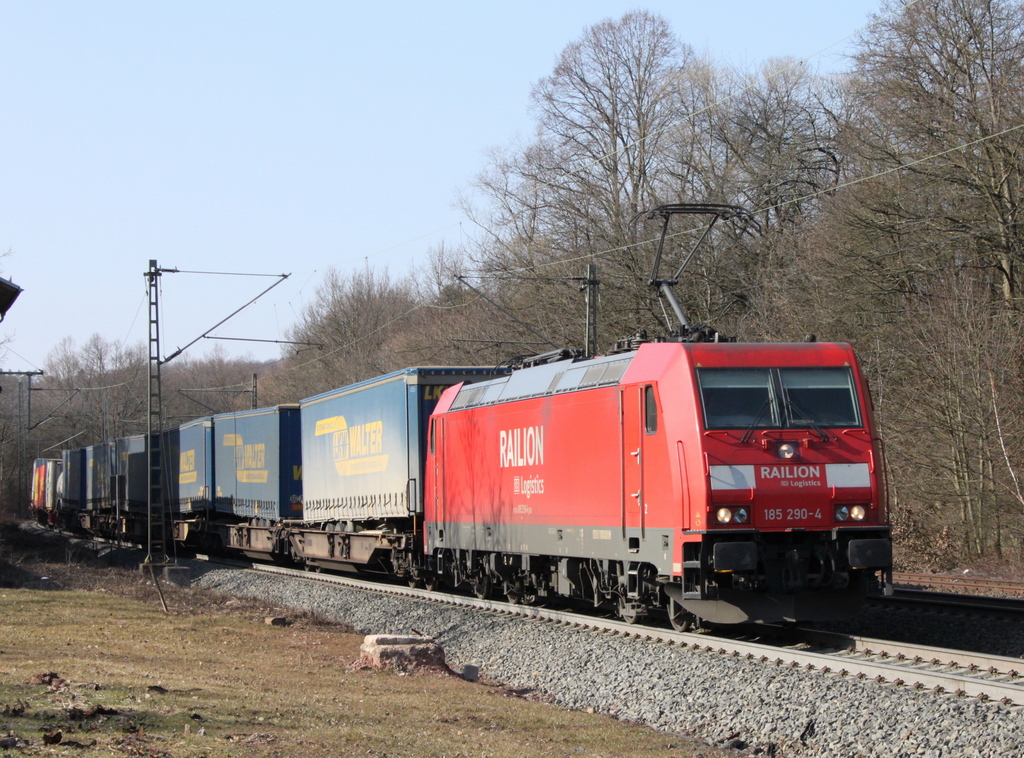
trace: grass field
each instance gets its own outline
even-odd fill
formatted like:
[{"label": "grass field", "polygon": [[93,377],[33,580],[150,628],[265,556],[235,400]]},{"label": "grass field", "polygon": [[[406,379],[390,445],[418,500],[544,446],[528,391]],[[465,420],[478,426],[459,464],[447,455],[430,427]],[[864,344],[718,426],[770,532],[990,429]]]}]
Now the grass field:
[{"label": "grass field", "polygon": [[0,536],[0,755],[149,756],[313,756],[489,756],[512,758],[535,756],[713,756],[725,752],[598,714],[568,711],[491,683],[471,683],[441,672],[372,671],[357,666],[362,635],[315,618],[288,613],[288,626],[268,626],[264,619],[284,611],[212,593],[164,586],[170,613],[163,613],[154,587],[137,571],[104,567],[62,542],[42,544],[7,527]]}]

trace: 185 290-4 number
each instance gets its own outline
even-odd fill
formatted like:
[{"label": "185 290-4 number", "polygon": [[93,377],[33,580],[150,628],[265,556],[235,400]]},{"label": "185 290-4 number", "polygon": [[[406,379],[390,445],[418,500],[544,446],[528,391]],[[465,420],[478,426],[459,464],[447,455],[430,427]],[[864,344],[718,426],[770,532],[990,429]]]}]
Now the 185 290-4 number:
[{"label": "185 290-4 number", "polygon": [[805,521],[811,519],[821,519],[821,508],[813,510],[805,508],[776,508],[774,509],[766,509],[764,512],[765,519],[769,521]]}]

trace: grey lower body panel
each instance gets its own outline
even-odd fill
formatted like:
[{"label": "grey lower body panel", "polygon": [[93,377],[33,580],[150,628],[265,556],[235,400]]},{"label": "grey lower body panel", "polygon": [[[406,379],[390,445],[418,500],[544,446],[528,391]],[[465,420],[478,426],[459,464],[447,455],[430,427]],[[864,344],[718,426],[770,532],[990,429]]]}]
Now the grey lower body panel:
[{"label": "grey lower body panel", "polygon": [[428,553],[438,550],[468,550],[486,552],[504,553],[648,563],[656,567],[659,573],[672,574],[672,557],[676,548],[674,530],[665,529],[615,528],[565,525],[551,526],[494,524],[452,524],[428,523],[426,541]]}]

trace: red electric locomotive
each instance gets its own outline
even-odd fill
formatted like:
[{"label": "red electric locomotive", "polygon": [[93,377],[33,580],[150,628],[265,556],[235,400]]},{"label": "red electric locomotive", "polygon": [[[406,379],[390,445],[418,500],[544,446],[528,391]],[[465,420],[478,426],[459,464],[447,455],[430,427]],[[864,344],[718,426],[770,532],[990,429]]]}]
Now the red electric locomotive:
[{"label": "red electric locomotive", "polygon": [[[450,584],[471,586],[481,596],[499,589],[512,600],[565,596],[597,606],[615,607],[622,618],[633,622],[653,609],[665,609],[675,628],[688,629],[698,618],[714,624],[835,619],[854,614],[867,594],[891,588],[891,553],[881,445],[875,431],[869,394],[850,345],[833,343],[753,344],[693,341],[717,337],[713,331],[690,326],[670,291],[674,281],[661,281],[651,278],[680,318],[675,340],[643,344],[633,351],[582,361],[556,360],[477,384],[455,386],[444,393],[430,421],[424,497],[424,553],[429,566]],[[725,206],[668,206],[664,218],[676,212],[743,211]]]},{"label": "red electric locomotive", "polygon": [[712,623],[819,620],[852,615],[868,591],[886,584],[891,558],[880,445],[874,429],[868,394],[850,347],[844,344],[651,343],[634,352],[578,362],[562,361],[521,370],[507,377],[447,390],[431,420],[425,491],[425,550],[450,583],[470,583],[482,595],[499,585],[510,598],[565,595],[600,606],[614,604],[623,618],[634,621],[653,608],[665,607],[676,627],[685,628],[697,617]]}]

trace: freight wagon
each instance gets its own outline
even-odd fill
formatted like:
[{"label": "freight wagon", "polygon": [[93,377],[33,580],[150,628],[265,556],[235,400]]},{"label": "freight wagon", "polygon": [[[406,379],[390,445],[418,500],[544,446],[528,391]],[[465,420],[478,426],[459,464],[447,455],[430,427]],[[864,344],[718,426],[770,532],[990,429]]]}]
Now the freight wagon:
[{"label": "freight wagon", "polygon": [[58,489],[58,481],[61,473],[62,461],[58,459],[35,459],[33,463],[32,472],[31,512],[38,523],[45,525],[54,525],[56,521]]},{"label": "freight wagon", "polygon": [[238,550],[251,557],[283,559],[291,554],[284,525],[302,519],[302,459],[299,430],[299,405],[291,404],[256,410],[213,416],[210,444],[204,448],[212,478],[212,502],[208,513],[188,519],[179,516],[175,524],[176,538],[188,542],[196,542],[208,548],[227,547]]}]

